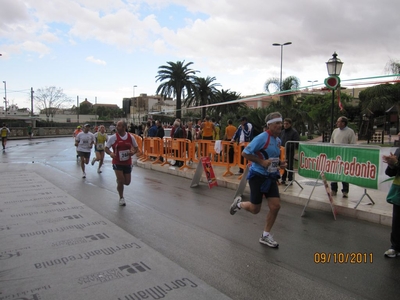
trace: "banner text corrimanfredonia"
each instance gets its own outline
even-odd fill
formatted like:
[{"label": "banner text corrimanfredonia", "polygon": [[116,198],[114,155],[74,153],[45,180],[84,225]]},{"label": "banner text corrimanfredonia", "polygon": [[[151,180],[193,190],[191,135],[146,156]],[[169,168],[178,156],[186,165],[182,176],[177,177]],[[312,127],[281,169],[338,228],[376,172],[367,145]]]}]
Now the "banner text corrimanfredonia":
[{"label": "banner text corrimanfredonia", "polygon": [[325,153],[322,153],[315,157],[307,157],[303,150],[299,154],[299,167],[302,169],[340,175],[342,174],[348,176],[375,180],[377,177],[377,166],[369,161],[365,162],[358,162],[357,157],[353,157],[351,161],[343,161],[342,157],[339,155],[334,159],[329,159]]}]

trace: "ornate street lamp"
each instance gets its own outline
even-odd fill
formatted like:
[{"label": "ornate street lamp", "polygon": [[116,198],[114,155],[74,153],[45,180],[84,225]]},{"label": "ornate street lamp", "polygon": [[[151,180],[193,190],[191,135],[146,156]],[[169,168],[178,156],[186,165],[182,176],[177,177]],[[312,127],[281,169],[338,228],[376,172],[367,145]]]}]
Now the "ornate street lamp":
[{"label": "ornate street lamp", "polygon": [[340,80],[339,75],[340,75],[343,63],[340,59],[336,58],[338,56],[336,52],[334,52],[331,58],[326,62],[328,74],[329,74],[329,77],[325,79],[325,84],[328,88],[332,89],[332,93],[331,114],[331,133],[333,132],[334,120],[334,105],[335,89],[339,88]]}]

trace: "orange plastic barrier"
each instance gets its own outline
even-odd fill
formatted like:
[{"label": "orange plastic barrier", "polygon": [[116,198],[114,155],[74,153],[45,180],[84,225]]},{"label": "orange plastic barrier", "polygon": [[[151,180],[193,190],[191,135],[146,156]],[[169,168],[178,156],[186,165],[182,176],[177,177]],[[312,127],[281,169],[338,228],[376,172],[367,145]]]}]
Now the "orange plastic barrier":
[{"label": "orange plastic barrier", "polygon": [[160,159],[162,155],[161,154],[163,151],[163,139],[156,137],[148,137],[143,140],[144,143],[143,148],[144,158],[141,159],[141,161],[147,161],[153,158],[156,160],[152,164],[158,163],[162,163],[161,159]]},{"label": "orange plastic barrier", "polygon": [[164,161],[161,165],[170,164],[169,160],[173,160],[177,162],[183,162],[183,165],[178,169],[188,168],[192,168],[187,163],[191,160],[190,156],[191,146],[191,141],[186,139],[164,138],[163,141],[163,151],[162,149]]},{"label": "orange plastic barrier", "polygon": [[143,142],[142,137],[141,137],[138,135],[130,133],[135,139],[135,140],[138,145],[138,149],[140,150],[142,154],[137,156],[138,158],[138,160],[140,160],[144,157],[143,146]]},{"label": "orange plastic barrier", "polygon": [[236,165],[237,161],[237,145],[228,141],[202,140],[197,140],[194,147],[192,147],[191,157],[194,162],[199,162],[202,157],[210,157],[210,160],[214,166],[221,166],[226,167],[226,171],[223,174],[223,176],[234,175],[230,170],[231,167]]}]

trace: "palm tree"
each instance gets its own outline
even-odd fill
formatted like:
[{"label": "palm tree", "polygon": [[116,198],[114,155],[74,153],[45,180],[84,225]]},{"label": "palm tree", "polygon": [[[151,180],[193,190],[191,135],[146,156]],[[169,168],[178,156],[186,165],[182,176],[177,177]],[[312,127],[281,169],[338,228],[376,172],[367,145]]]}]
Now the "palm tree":
[{"label": "palm tree", "polygon": [[278,91],[283,93],[283,96],[281,97],[283,106],[284,105],[292,105],[293,103],[294,96],[290,94],[290,91],[299,89],[300,83],[300,79],[294,76],[290,76],[286,78],[280,84],[280,80],[277,78],[271,78],[267,80],[264,86],[264,88],[267,93],[271,93],[271,89],[274,88]]},{"label": "palm tree", "polygon": [[[215,103],[215,98],[217,91],[216,87],[221,85],[217,83],[213,83],[216,79],[215,77],[211,77],[207,76],[207,78],[199,77],[194,77],[193,79],[194,89],[192,89],[192,93],[186,98],[185,103],[186,106],[206,106],[204,105]],[[204,119],[206,112],[206,107],[202,107],[202,119]]]},{"label": "palm tree", "polygon": [[247,106],[243,103],[238,103],[228,104],[228,101],[229,102],[240,99],[240,95],[233,91],[221,89],[220,91],[218,90],[215,97],[216,103],[223,103],[225,104],[213,107],[212,108],[213,114],[216,115],[220,116],[221,115],[225,115],[229,113],[237,113],[238,111]]},{"label": "palm tree", "polygon": [[160,92],[162,96],[167,97],[176,97],[176,118],[181,118],[181,101],[184,90],[186,90],[187,94],[190,94],[194,88],[193,82],[194,76],[197,71],[188,68],[194,63],[190,62],[185,65],[185,61],[177,61],[176,63],[172,62],[167,62],[168,65],[164,65],[159,67],[158,75],[156,77],[156,82],[160,81],[161,83],[158,87],[156,91],[157,96]]}]

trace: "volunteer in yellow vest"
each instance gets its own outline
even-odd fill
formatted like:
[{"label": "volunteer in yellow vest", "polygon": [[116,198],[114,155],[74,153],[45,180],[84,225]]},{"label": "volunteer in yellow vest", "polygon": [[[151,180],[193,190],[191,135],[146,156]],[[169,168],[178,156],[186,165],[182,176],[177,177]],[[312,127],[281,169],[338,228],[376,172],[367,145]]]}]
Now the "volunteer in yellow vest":
[{"label": "volunteer in yellow vest", "polygon": [[8,129],[5,123],[3,123],[3,126],[0,131],[1,133],[2,142],[3,150],[5,150],[5,147],[7,142],[7,138],[10,133],[9,127]]},{"label": "volunteer in yellow vest", "polygon": [[213,136],[215,132],[215,127],[212,121],[210,121],[210,117],[206,115],[205,120],[201,125],[202,133],[202,139],[207,140],[213,140]]},{"label": "volunteer in yellow vest", "polygon": [[95,141],[95,155],[97,156],[92,159],[91,164],[94,165],[96,161],[99,161],[99,165],[98,168],[97,173],[102,173],[101,168],[103,164],[104,160],[105,152],[104,152],[106,141],[107,143],[108,138],[104,125],[100,125],[99,129],[98,130],[94,135]]},{"label": "volunteer in yellow vest", "polygon": [[212,118],[212,121],[214,125],[214,130],[215,128],[213,138],[214,140],[218,140],[222,139],[220,137],[220,126],[218,122],[216,122],[215,118]]}]

